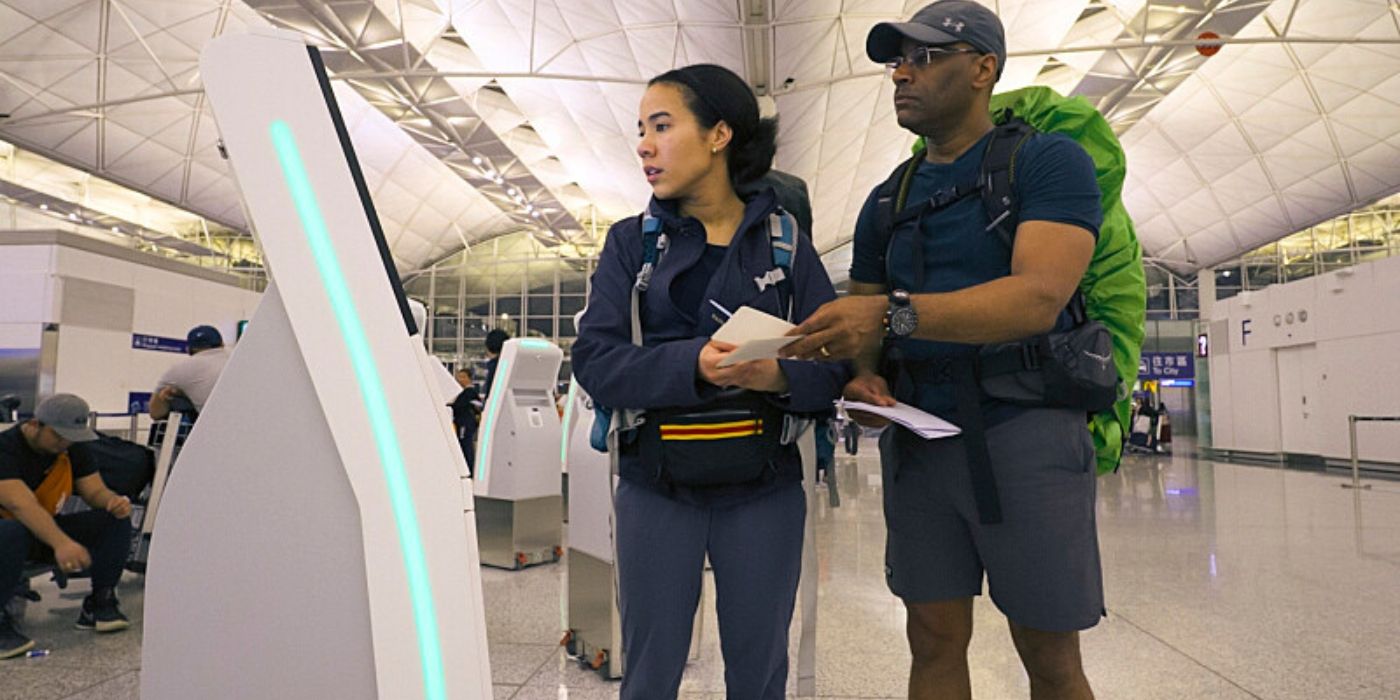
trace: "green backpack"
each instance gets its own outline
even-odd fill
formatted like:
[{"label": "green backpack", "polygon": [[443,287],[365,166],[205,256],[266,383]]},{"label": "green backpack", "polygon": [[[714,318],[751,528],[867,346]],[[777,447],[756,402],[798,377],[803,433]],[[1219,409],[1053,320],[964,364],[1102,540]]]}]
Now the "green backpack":
[{"label": "green backpack", "polygon": [[[1121,197],[1126,168],[1126,156],[1106,119],[1087,101],[1080,97],[1066,97],[1045,86],[1033,86],[991,96],[992,120],[1001,128],[1016,118],[1038,132],[1064,134],[1079,143],[1094,160],[1103,217],[1094,254],[1079,287],[1085,301],[1087,315],[1107,327],[1111,335],[1113,361],[1121,381],[1119,398],[1110,410],[1091,414],[1087,423],[1095,445],[1099,475],[1116,470],[1120,462],[1131,413],[1131,389],[1136,381],[1145,328],[1146,287],[1141,248]],[[983,171],[994,174],[990,191],[982,193],[989,218],[1014,234],[1014,213],[1016,208],[1012,198],[1016,141],[1005,165],[983,163]],[[903,208],[913,171],[913,158],[891,175],[889,183],[898,183],[894,212]],[[915,145],[916,154],[923,152],[922,140]]]}]

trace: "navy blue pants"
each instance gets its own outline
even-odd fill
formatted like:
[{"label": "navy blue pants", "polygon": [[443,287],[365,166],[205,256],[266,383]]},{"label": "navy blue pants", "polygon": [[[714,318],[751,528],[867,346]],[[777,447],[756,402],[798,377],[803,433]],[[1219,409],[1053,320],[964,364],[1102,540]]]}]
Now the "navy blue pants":
[{"label": "navy blue pants", "polygon": [[[92,559],[90,571],[93,589],[116,587],[130,551],[132,528],[129,518],[118,519],[104,511],[85,511],[78,513],[54,516],[54,520],[60,529],[70,537],[87,548]],[[5,599],[20,584],[24,566],[27,561],[53,562],[53,550],[35,537],[24,524],[12,519],[0,519],[0,599]]]},{"label": "navy blue pants", "polygon": [[688,654],[707,553],[712,564],[727,696],[731,700],[783,700],[787,681],[789,629],[799,580],[806,501],[800,483],[794,482],[757,499],[727,508],[702,508],[677,501],[623,479],[618,486],[615,507],[620,609],[625,663],[620,700],[665,700],[677,696]]}]

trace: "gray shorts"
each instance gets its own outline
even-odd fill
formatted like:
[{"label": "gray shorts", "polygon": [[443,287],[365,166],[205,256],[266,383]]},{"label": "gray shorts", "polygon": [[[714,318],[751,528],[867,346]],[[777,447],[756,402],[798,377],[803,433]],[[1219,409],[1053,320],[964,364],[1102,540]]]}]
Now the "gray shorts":
[{"label": "gray shorts", "polygon": [[1095,454],[1082,410],[1033,409],[991,428],[986,436],[1003,512],[1003,523],[980,525],[971,486],[963,438],[924,441],[902,429],[887,429],[880,439],[887,529],[886,574],[890,590],[910,604],[972,597],[981,593],[984,571],[993,603],[1015,624],[1054,633],[1092,628],[1104,613],[1102,581],[1095,515]]}]

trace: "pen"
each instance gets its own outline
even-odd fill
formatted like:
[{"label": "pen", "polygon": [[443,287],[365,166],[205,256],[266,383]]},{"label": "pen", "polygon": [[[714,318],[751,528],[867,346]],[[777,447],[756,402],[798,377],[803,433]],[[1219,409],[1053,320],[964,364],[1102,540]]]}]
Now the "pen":
[{"label": "pen", "polygon": [[724,314],[726,318],[731,318],[733,314],[717,302],[711,299],[710,304]]}]

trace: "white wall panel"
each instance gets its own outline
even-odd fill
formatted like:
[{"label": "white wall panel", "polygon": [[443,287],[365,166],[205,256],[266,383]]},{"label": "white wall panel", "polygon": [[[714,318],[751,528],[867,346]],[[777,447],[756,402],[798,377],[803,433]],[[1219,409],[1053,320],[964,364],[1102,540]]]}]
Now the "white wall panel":
[{"label": "white wall panel", "polygon": [[1249,451],[1271,453],[1278,452],[1280,448],[1279,421],[1279,403],[1276,364],[1272,350],[1230,354],[1230,368],[1233,394],[1232,409],[1234,445],[1217,444],[1217,446]]},{"label": "white wall panel", "polygon": [[[1323,456],[1340,459],[1349,457],[1347,415],[1400,415],[1400,355],[1395,352],[1400,346],[1400,331],[1342,339],[1319,344],[1319,361],[1321,376],[1321,435],[1320,449]],[[1363,459],[1400,463],[1400,424],[1362,424],[1358,430],[1359,453]]]},{"label": "white wall panel", "polygon": [[1230,448],[1235,444],[1234,433],[1232,382],[1230,367],[1230,357],[1226,355],[1215,355],[1209,364],[1210,390],[1211,434],[1212,446]]},{"label": "white wall panel", "polygon": [[0,304],[0,322],[15,323],[41,323],[54,322],[57,315],[54,302],[54,291],[55,281],[52,275],[46,272],[6,272],[0,275],[0,287],[3,287],[4,302]]},{"label": "white wall panel", "polygon": [[43,272],[51,269],[52,263],[53,249],[48,246],[36,246],[16,245],[5,247],[3,253],[0,257],[0,277],[7,277],[11,274],[23,272]]},{"label": "white wall panel", "polygon": [[[1318,404],[1308,419],[1316,437],[1316,453],[1330,459],[1348,458],[1347,415],[1400,415],[1400,336],[1400,258],[1390,258],[1296,282],[1273,286],[1217,303],[1211,317],[1228,323],[1231,353],[1212,361],[1211,411],[1214,429],[1213,444],[1219,448],[1273,453],[1282,450],[1277,353],[1312,341],[1317,345],[1312,378],[1302,377],[1299,382],[1312,388],[1309,401]],[[1360,427],[1360,449],[1363,459],[1400,463],[1400,430],[1393,424],[1371,424]],[[1248,321],[1248,338],[1242,334]],[[1286,323],[1290,312],[1295,323]]]},{"label": "white wall panel", "polygon": [[127,394],[129,390],[128,369],[132,352],[130,334],[124,332],[73,326],[59,328],[58,359],[55,375],[55,392],[77,394],[86,400],[94,412],[121,412],[127,410]]},{"label": "white wall panel", "polygon": [[36,323],[12,323],[0,322],[0,350],[7,349],[34,349],[40,347],[42,326]]}]

